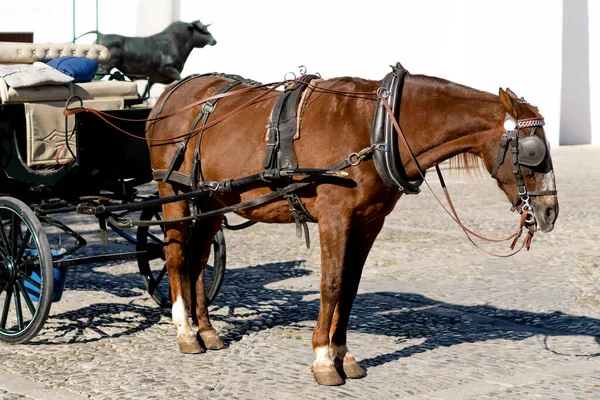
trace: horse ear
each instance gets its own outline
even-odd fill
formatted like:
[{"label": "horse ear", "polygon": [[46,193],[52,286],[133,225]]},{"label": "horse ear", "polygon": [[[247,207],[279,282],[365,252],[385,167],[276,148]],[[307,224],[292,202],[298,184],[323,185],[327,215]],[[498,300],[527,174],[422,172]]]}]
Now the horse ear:
[{"label": "horse ear", "polygon": [[504,106],[506,110],[513,118],[517,119],[517,113],[513,103],[514,99],[512,96],[501,88],[499,90],[499,95],[500,99]]},{"label": "horse ear", "polygon": [[514,99],[518,99],[518,96],[509,88],[507,88],[506,91],[509,95],[510,97]]}]

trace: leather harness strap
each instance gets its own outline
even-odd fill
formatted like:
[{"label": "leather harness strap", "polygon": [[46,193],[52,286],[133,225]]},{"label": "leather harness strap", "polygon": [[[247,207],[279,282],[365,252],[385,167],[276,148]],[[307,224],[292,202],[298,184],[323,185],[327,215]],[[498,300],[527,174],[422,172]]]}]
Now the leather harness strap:
[{"label": "leather harness strap", "polygon": [[[416,194],[420,192],[419,186],[423,183],[423,178],[412,181],[408,178],[400,155],[398,137],[400,133],[395,129],[393,121],[400,121],[400,107],[404,78],[407,72],[400,63],[396,63],[391,72],[386,75],[378,92],[378,100],[372,128],[371,143],[379,146],[373,157],[376,169],[379,175],[389,188],[409,194]],[[392,115],[387,112],[383,103],[383,98],[391,106]],[[424,175],[417,162],[416,167]]]},{"label": "leather harness strap", "polygon": [[[196,143],[192,170],[190,179],[194,190],[197,186],[196,183],[202,179],[200,144],[203,136],[204,130],[199,131]],[[199,123],[201,128],[206,125],[209,117],[214,111],[217,103],[219,99],[214,99],[203,104],[201,108],[201,112],[197,115],[190,127],[188,131],[193,131]],[[244,82],[243,78],[236,76],[225,76],[228,78],[232,78],[232,81],[218,90],[215,94],[222,94],[227,92],[236,86]],[[187,140],[191,137],[190,135]]]},{"label": "leather harness strap", "polygon": [[267,151],[263,165],[265,169],[293,169],[298,167],[298,163],[293,152],[293,139],[297,131],[298,105],[302,94],[311,80],[318,77],[315,75],[303,75],[296,81],[286,87],[284,92],[277,101],[273,109],[271,116],[271,121],[268,127],[268,134]]},{"label": "leather harness strap", "polygon": [[[267,149],[263,165],[267,176],[275,176],[280,175],[282,170],[298,169],[298,164],[293,151],[293,142],[297,131],[299,118],[298,109],[302,94],[307,88],[311,80],[319,77],[315,75],[302,75],[299,79],[286,87],[284,92],[277,101],[272,111],[270,122],[267,126],[268,134]],[[307,222],[316,222],[316,220],[308,211],[297,194],[292,192],[286,193],[280,185],[277,189],[287,201],[296,224],[296,237],[302,237],[303,231],[307,248],[310,248],[310,240]],[[274,182],[285,185],[291,183],[291,178],[280,178]]]},{"label": "leather harness strap", "polygon": [[[192,136],[191,134],[185,137],[179,144],[175,153],[172,158],[167,170],[157,170],[153,171],[153,179],[165,182],[169,181],[191,187],[195,191],[198,187],[199,181],[202,181],[201,164],[200,145],[204,130],[200,130],[198,133],[193,161],[193,166],[190,176],[177,172],[183,161],[183,155]],[[187,132],[193,132],[199,124],[200,129],[205,126],[209,117],[214,111],[220,95],[226,93],[239,84],[246,83],[256,87],[259,83],[251,80],[247,80],[238,75],[231,75],[216,73],[198,75],[193,77],[208,76],[219,76],[233,80],[218,90],[210,97],[218,96],[202,103],[200,111],[194,119]],[[158,108],[159,114],[162,109],[166,100],[180,85],[175,85],[165,97]]]}]

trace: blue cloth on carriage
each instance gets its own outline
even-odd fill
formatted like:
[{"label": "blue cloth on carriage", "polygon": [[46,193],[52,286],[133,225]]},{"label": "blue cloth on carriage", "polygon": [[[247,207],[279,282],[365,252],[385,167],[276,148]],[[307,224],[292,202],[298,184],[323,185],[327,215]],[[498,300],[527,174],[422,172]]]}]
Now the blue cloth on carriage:
[{"label": "blue cloth on carriage", "polygon": [[48,61],[47,64],[48,65],[69,76],[73,77],[75,83],[82,82],[88,82],[93,79],[98,69],[98,62],[94,60],[82,57],[64,56]]}]

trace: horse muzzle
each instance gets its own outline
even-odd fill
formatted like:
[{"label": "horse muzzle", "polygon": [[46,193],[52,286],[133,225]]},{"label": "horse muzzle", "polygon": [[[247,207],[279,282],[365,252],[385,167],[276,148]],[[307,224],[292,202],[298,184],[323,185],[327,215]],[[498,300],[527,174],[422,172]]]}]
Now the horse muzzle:
[{"label": "horse muzzle", "polygon": [[539,231],[546,233],[552,231],[559,213],[559,208],[558,203],[556,200],[551,204],[544,202],[539,202],[539,204],[532,204],[534,218],[532,222],[526,222],[525,226],[532,232]]}]

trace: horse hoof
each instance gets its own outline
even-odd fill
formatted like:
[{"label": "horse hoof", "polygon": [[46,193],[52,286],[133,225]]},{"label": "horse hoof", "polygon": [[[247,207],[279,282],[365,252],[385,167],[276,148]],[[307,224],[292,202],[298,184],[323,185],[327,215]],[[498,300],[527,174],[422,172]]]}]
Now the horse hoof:
[{"label": "horse hoof", "polygon": [[320,385],[334,386],[338,386],[344,384],[344,380],[339,374],[336,369],[332,367],[333,368],[329,368],[317,370],[313,370],[313,375],[316,382]]},{"label": "horse hoof", "polygon": [[344,360],[343,365],[343,371],[347,379],[356,379],[363,378],[366,374],[363,368],[361,368],[355,360],[351,360],[351,361]]},{"label": "horse hoof", "polygon": [[202,353],[205,351],[195,337],[196,336],[177,336],[177,342],[179,346],[181,352],[185,354],[195,354]]},{"label": "horse hoof", "polygon": [[219,350],[225,347],[225,345],[214,331],[208,331],[200,333],[200,338],[204,345],[206,349],[213,350]]}]

